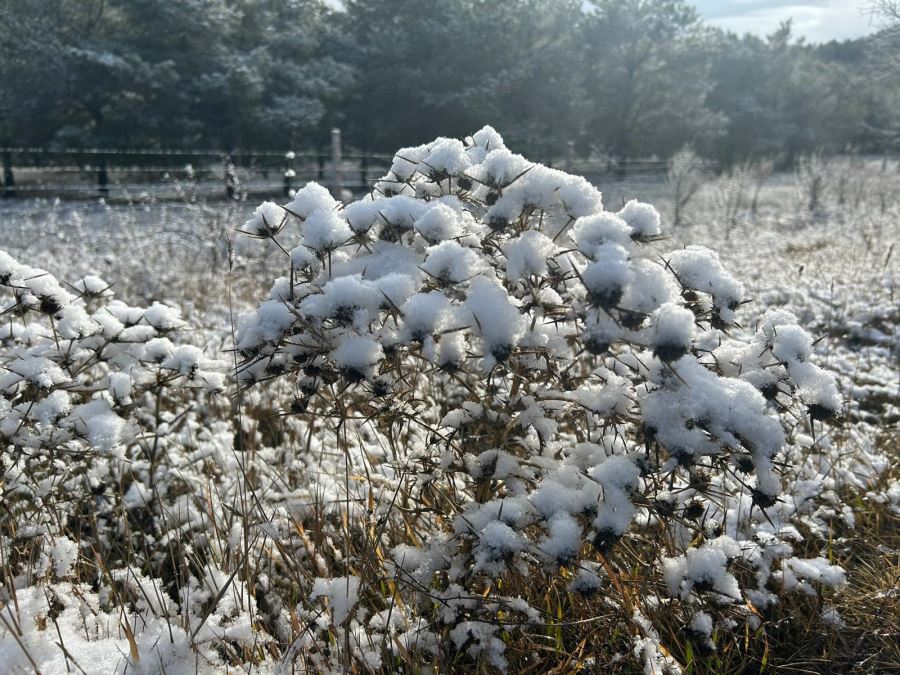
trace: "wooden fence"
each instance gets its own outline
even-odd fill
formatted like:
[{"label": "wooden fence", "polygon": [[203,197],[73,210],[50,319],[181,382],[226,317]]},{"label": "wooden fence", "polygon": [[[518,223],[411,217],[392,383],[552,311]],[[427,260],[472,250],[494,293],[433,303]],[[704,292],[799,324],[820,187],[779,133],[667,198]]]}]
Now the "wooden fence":
[{"label": "wooden fence", "polygon": [[[340,130],[333,129],[330,147],[312,151],[268,150],[239,150],[228,153],[213,149],[73,148],[0,147],[3,175],[0,191],[4,197],[36,197],[70,199],[88,199],[101,197],[114,201],[129,201],[149,198],[163,200],[194,198],[215,199],[285,195],[309,181],[316,181],[328,186],[337,196],[347,189],[356,196],[368,190],[372,182],[386,173],[392,160],[390,155],[342,149]],[[582,175],[598,184],[620,179],[627,173],[629,180],[659,180],[666,172],[667,162],[663,160],[632,160],[624,168],[609,158],[574,159],[570,153],[565,159],[546,160],[542,163]]]},{"label": "wooden fence", "polygon": [[342,152],[339,130],[333,130],[331,146],[314,151],[240,150],[229,152],[214,149],[56,148],[0,147],[3,174],[1,190],[4,197],[55,197],[70,199],[103,197],[114,200],[128,200],[148,196],[158,199],[182,199],[186,194],[212,198],[274,195],[285,194],[311,180],[322,182],[338,194],[345,189],[360,193],[390,168],[390,155],[354,151]]}]

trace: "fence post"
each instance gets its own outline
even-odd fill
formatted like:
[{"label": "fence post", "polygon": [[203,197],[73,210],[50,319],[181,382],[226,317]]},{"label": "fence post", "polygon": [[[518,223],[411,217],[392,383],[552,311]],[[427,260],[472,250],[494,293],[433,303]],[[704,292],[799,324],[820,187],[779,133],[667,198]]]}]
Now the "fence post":
[{"label": "fence post", "polygon": [[331,129],[331,149],[332,171],[332,194],[335,199],[340,200],[343,191],[342,180],[342,165],[341,130],[336,127]]},{"label": "fence post", "polygon": [[368,192],[368,154],[364,151],[361,159],[360,170],[360,175],[363,192]]},{"label": "fence post", "polygon": [[12,162],[12,156],[10,151],[8,148],[4,148],[2,155],[4,180],[3,185],[3,193],[4,197],[11,197],[15,196],[15,183]]},{"label": "fence post", "polygon": [[296,175],[293,165],[295,157],[295,153],[292,151],[288,151],[285,155],[287,166],[284,172],[284,197],[291,197],[293,194],[293,179]]},{"label": "fence post", "polygon": [[230,155],[226,154],[223,159],[224,167],[224,183],[227,197],[232,200],[236,200],[240,198],[239,188],[240,184],[235,165]]},{"label": "fence post", "polygon": [[97,173],[98,181],[98,186],[101,197],[107,197],[109,193],[108,182],[109,182],[108,173],[108,161],[106,155],[101,155],[99,159],[98,174]]}]

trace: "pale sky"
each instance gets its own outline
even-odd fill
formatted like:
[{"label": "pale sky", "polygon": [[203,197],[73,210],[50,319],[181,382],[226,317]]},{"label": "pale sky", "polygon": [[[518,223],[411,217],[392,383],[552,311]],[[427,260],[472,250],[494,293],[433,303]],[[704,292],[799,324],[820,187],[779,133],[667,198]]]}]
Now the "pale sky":
[{"label": "pale sky", "polygon": [[806,37],[809,42],[824,42],[834,39],[842,39],[859,37],[875,31],[878,27],[865,10],[867,0],[693,0],[703,18],[709,23],[741,34],[748,32],[760,35],[771,34],[782,21],[792,17],[795,34]]},{"label": "pale sky", "polygon": [[[871,4],[870,0],[687,0],[695,5],[706,22],[742,34],[748,32],[763,36],[775,32],[782,21],[792,18],[795,35],[806,37],[808,42],[823,42],[860,37],[876,31],[879,27],[865,9]],[[342,0],[324,0],[328,4],[339,9],[342,5]]]}]

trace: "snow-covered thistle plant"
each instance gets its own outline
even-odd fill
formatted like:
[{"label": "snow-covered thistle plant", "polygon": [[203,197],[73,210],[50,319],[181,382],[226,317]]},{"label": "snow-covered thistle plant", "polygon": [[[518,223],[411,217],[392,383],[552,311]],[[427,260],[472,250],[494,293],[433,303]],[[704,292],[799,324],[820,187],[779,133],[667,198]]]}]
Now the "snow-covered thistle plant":
[{"label": "snow-covered thistle plant", "polygon": [[[300,189],[289,204],[264,203],[242,229],[253,237],[273,240],[285,254],[286,272],[236,332],[239,382],[245,392],[258,385],[289,391],[283,413],[306,424],[310,434],[329,432],[345,456],[377,458],[368,479],[386,486],[368,507],[372,525],[351,533],[348,493],[345,536],[368,538],[382,565],[368,568],[369,575],[316,580],[310,599],[327,598],[338,645],[372,629],[352,607],[366,593],[385,611],[376,630],[404,635],[386,648],[468,655],[502,669],[507,665],[503,633],[556,620],[530,601],[555,587],[586,597],[598,593],[632,622],[635,653],[653,669],[667,659],[649,615],[662,606],[674,609],[698,649],[714,649],[713,633],[759,622],[759,613],[777,601],[776,588],[808,590],[842,581],[842,572],[821,558],[800,559],[792,547],[806,499],[783,495],[782,469],[801,459],[790,448],[841,413],[842,402],[831,376],[810,361],[814,341],[787,311],[766,312],[752,330],[736,325],[736,311],[746,300],[741,286],[706,247],[665,251],[659,214],[652,206],[632,201],[616,212],[604,210],[600,192],[583,179],[530,162],[510,151],[489,126],[464,141],[444,138],[398,152],[388,174],[360,201],[342,205],[315,183]],[[621,567],[640,568],[641,597],[621,581]],[[357,640],[351,654],[372,668],[377,660]],[[299,224],[300,240],[284,242],[291,223]],[[307,611],[306,621],[322,623],[321,612]],[[400,627],[389,628],[394,605]]]},{"label": "snow-covered thistle plant", "polygon": [[132,307],[114,298],[110,286],[98,276],[84,276],[66,288],[52,274],[19,261],[0,250],[0,432],[3,509],[0,519],[0,541],[7,584],[25,586],[35,579],[69,579],[79,555],[89,555],[88,546],[100,560],[107,550],[119,548],[123,538],[137,550],[152,544],[158,525],[132,536],[125,516],[153,518],[154,504],[174,483],[168,474],[170,446],[184,443],[184,434],[197,433],[197,404],[224,390],[224,364],[207,357],[199,347],[180,343],[178,336],[185,324],[175,309],[158,303],[146,308]]}]

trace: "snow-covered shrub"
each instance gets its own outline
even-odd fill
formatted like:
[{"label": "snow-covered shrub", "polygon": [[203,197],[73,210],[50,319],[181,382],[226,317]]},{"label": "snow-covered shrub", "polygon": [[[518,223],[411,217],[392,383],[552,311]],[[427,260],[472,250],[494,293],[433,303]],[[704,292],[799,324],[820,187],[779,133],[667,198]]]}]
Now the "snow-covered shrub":
[{"label": "snow-covered shrub", "polygon": [[795,170],[797,188],[801,198],[805,200],[810,214],[814,217],[821,217],[822,205],[827,192],[833,187],[830,180],[833,174],[831,170],[829,159],[817,152],[799,157]]},{"label": "snow-covered shrub", "polygon": [[111,287],[97,276],[84,276],[66,288],[48,272],[20,262],[0,250],[0,289],[6,292],[1,310],[7,319],[0,330],[4,369],[0,375],[0,400],[5,407],[0,436],[7,443],[26,452],[32,462],[43,460],[45,452],[79,457],[98,456],[123,458],[139,432],[162,421],[142,419],[147,396],[160,397],[168,390],[179,392],[192,387],[214,393],[224,390],[222,363],[211,359],[195,346],[173,342],[176,333],[186,325],[176,309],[155,302],[150,308],[131,307],[113,298]]},{"label": "snow-covered shrub", "polygon": [[[48,272],[18,261],[0,249],[0,465],[1,504],[0,529],[4,590],[0,603],[6,612],[4,628],[18,624],[16,640],[21,647],[4,659],[4,667],[58,672],[80,658],[86,668],[112,673],[127,643],[117,626],[117,610],[144,613],[143,626],[153,626],[144,639],[165,626],[176,607],[166,586],[171,583],[172,557],[182,537],[203,524],[181,514],[178,499],[200,491],[199,471],[188,462],[187,448],[202,447],[221,425],[209,419],[226,384],[223,364],[184,340],[186,325],[176,309],[156,302],[149,307],[132,307],[114,298],[110,285],[97,276],[86,276],[64,285]],[[41,647],[48,616],[57,621],[58,639],[77,652],[52,653]],[[167,635],[178,635],[192,661],[195,657],[183,630],[168,627]],[[92,648],[89,643],[117,637],[121,640]],[[195,566],[185,564],[182,573],[193,579]],[[39,669],[31,659],[47,659]],[[168,567],[169,579],[158,579]],[[17,607],[18,620],[9,608]]]},{"label": "snow-covered shrub", "polygon": [[691,146],[686,146],[672,156],[668,164],[667,177],[667,182],[673,194],[673,226],[677,227],[682,224],[685,210],[691,200],[707,179],[703,160],[694,150]]},{"label": "snow-covered shrub", "polygon": [[713,201],[720,217],[726,228],[726,237],[728,237],[737,225],[742,214],[754,177],[750,166],[746,164],[732,167],[717,178],[713,184]]},{"label": "snow-covered shrub", "polygon": [[[508,150],[499,135],[488,126],[465,141],[444,138],[398,152],[389,171],[362,200],[342,205],[316,184],[307,184],[285,206],[265,203],[243,227],[250,236],[272,240],[284,251],[285,271],[256,310],[243,318],[236,336],[241,388],[284,395],[283,414],[339,447],[348,465],[342,537],[370,539],[381,565],[357,575],[351,560],[335,579],[316,578],[303,617],[352,647],[350,657],[370,666],[401,649],[473,657],[502,670],[507,664],[503,634],[548,618],[526,600],[537,578],[584,595],[601,592],[628,616],[641,658],[661,660],[658,635],[613,572],[622,563],[641,566],[649,602],[670,604],[701,649],[714,649],[713,632],[756,622],[759,612],[777,601],[779,591],[838,584],[843,574],[823,561],[795,558],[798,520],[810,505],[782,493],[783,477],[803,454],[794,450],[797,436],[816,437],[823,425],[841,414],[842,402],[832,377],[811,361],[813,341],[788,311],[765,312],[751,331],[736,324],[736,310],[749,299],[712,250],[697,246],[668,251],[661,247],[661,218],[652,206],[632,201],[616,212],[604,210],[600,192],[583,179],[530,162]],[[352,607],[365,596],[367,608],[404,607],[392,628]],[[355,492],[348,477],[363,471],[377,490]],[[299,225],[299,241],[282,241],[287,222]],[[304,635],[304,649],[314,650],[315,638]]]}]

